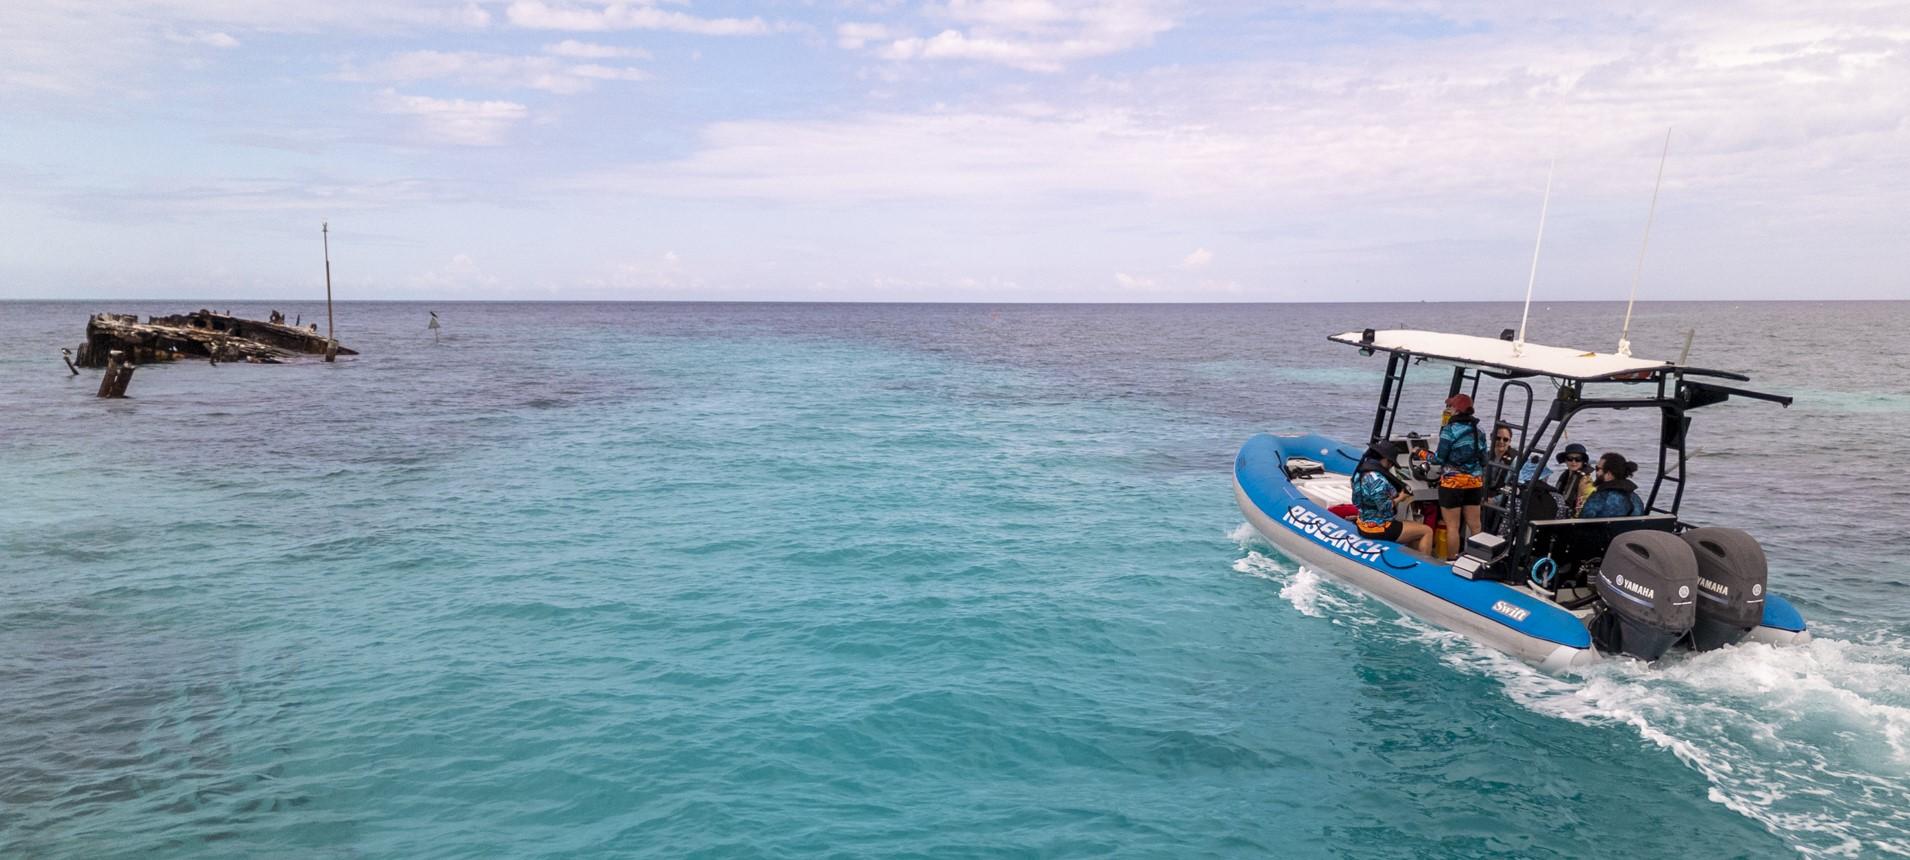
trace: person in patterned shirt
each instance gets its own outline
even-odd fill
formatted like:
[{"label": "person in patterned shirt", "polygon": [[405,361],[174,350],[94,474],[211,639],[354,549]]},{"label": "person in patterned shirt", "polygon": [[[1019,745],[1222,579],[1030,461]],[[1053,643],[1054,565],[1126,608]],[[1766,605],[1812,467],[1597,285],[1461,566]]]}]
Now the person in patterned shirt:
[{"label": "person in patterned shirt", "polygon": [[1380,442],[1369,448],[1352,478],[1352,493],[1357,512],[1356,526],[1362,537],[1408,544],[1422,555],[1430,555],[1433,532],[1426,524],[1401,520],[1398,515],[1398,505],[1411,501],[1411,492],[1389,480],[1389,470],[1398,450],[1391,442]]},{"label": "person in patterned shirt", "polygon": [[1449,398],[1446,405],[1451,416],[1440,432],[1438,446],[1430,462],[1442,467],[1439,483],[1439,504],[1447,538],[1447,561],[1455,560],[1461,547],[1461,517],[1468,532],[1475,534],[1481,532],[1481,509],[1488,444],[1478,426],[1471,397],[1461,392]]}]

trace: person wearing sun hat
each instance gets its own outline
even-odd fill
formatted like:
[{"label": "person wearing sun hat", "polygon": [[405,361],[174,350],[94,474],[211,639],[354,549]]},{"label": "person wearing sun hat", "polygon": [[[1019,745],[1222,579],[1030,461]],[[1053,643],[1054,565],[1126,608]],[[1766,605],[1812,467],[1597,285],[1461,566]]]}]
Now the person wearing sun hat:
[{"label": "person wearing sun hat", "polygon": [[1585,501],[1593,491],[1595,483],[1589,463],[1589,452],[1583,444],[1570,442],[1556,457],[1557,462],[1563,464],[1564,469],[1554,481],[1554,488],[1562,498],[1560,517],[1576,517]]}]

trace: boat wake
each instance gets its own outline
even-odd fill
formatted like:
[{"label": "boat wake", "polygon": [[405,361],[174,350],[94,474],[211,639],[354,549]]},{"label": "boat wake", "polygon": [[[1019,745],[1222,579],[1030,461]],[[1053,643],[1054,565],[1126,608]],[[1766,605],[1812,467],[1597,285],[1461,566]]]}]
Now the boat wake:
[{"label": "boat wake", "polygon": [[1537,712],[1581,723],[1627,726],[1703,775],[1710,785],[1709,799],[1757,821],[1808,856],[1862,856],[1882,852],[1910,856],[1910,753],[1905,746],[1910,733],[1910,643],[1891,641],[1859,642],[1823,637],[1798,648],[1752,644],[1669,658],[1652,667],[1633,660],[1605,660],[1580,678],[1552,677],[1449,632],[1426,629],[1419,635],[1439,640],[1447,664],[1496,679],[1512,701]]},{"label": "boat wake", "polygon": [[1281,583],[1281,595],[1304,614],[1341,624],[1397,626],[1402,640],[1432,651],[1458,672],[1490,679],[1519,707],[1583,725],[1625,727],[1645,741],[1667,751],[1708,780],[1709,799],[1759,823],[1807,857],[1910,856],[1910,641],[1891,634],[1819,628],[1813,642],[1791,648],[1749,643],[1704,653],[1679,653],[1651,665],[1628,659],[1605,659],[1576,676],[1551,676],[1468,638],[1391,612],[1378,602],[1304,568],[1266,555],[1266,545],[1244,524],[1230,535],[1247,555],[1234,562],[1235,570]]},{"label": "boat wake", "polygon": [[1233,563],[1233,570],[1280,584],[1279,595],[1305,616],[1325,618],[1336,624],[1364,623],[1370,620],[1358,613],[1358,606],[1347,592],[1330,588],[1320,574],[1304,566],[1296,567],[1266,554],[1267,547],[1247,523],[1243,523],[1228,535],[1248,553]]}]

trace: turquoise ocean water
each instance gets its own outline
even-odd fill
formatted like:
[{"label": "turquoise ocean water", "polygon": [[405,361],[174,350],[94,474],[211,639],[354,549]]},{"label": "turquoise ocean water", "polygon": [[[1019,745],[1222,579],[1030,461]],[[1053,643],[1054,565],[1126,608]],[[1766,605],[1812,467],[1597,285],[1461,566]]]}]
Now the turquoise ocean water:
[{"label": "turquoise ocean water", "polygon": [[[1492,334],[1518,320],[1511,305],[1004,306],[360,303],[340,308],[341,339],[365,353],[336,365],[143,367],[124,402],[95,401],[96,372],[69,379],[58,358],[92,311],[177,312],[206,302],[14,303],[0,309],[0,857],[503,857],[1080,856],[1642,857],[1892,856],[1910,853],[1910,463],[1904,426],[1910,415],[1910,304],[1650,304],[1634,325],[1639,353],[1674,356],[1694,327],[1693,363],[1750,371],[1762,387],[1798,394],[1795,408],[1736,402],[1699,414],[1688,515],[1759,534],[1773,558],[1772,586],[1797,601],[1820,636],[1806,649],[1749,647],[1646,666],[1610,661],[1581,677],[1551,678],[1396,613],[1284,560],[1245,530],[1229,485],[1232,453],[1254,431],[1364,434],[1381,363],[1324,341],[1336,330],[1404,325]],[[1614,304],[1535,307],[1534,340],[1610,349],[1622,309]],[[1638,451],[1643,435],[1615,424],[1579,436],[1595,449]],[[424,328],[427,309],[446,321],[442,344]],[[320,305],[277,306],[311,320]]]}]

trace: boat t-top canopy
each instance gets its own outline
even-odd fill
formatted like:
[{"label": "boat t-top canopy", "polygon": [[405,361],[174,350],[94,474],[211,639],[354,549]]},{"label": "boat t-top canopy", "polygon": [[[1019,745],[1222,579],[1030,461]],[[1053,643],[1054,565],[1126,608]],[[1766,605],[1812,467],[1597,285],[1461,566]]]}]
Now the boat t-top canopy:
[{"label": "boat t-top canopy", "polygon": [[1509,376],[1544,376],[1584,382],[1655,379],[1668,372],[1748,381],[1748,377],[1731,372],[1685,367],[1672,362],[1529,343],[1518,345],[1508,337],[1494,338],[1452,333],[1403,329],[1367,330],[1335,334],[1328,339],[1370,351],[1381,351],[1423,358],[1446,363],[1490,369]]},{"label": "boat t-top canopy", "polygon": [[[1748,381],[1748,377],[1730,372],[1688,367],[1680,363],[1528,343],[1515,343],[1511,329],[1496,338],[1433,331],[1364,329],[1330,336],[1330,340],[1359,348],[1363,355],[1386,351],[1388,359],[1369,441],[1392,440],[1408,369],[1424,360],[1452,366],[1448,396],[1465,393],[1469,384],[1476,403],[1482,376],[1502,379],[1491,425],[1515,432],[1517,454],[1510,462],[1495,461],[1486,463],[1486,486],[1539,486],[1511,464],[1550,463],[1573,417],[1587,410],[1655,409],[1661,416],[1657,473],[1645,502],[1648,513],[1676,515],[1683,496],[1689,411],[1742,397],[1790,406],[1791,397],[1753,391],[1691,376]],[[1536,395],[1528,377],[1546,377],[1555,381],[1559,391],[1535,429],[1530,430]],[[1642,383],[1646,391],[1588,391],[1589,383]],[[1669,499],[1661,499],[1661,489],[1670,484]]]}]

